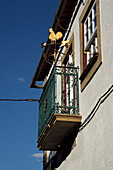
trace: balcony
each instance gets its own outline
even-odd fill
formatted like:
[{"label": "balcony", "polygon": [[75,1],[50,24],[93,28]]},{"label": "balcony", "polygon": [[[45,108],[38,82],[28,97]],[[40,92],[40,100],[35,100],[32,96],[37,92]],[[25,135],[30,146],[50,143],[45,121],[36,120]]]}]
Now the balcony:
[{"label": "balcony", "polygon": [[77,132],[80,126],[81,122],[81,117],[79,114],[79,106],[78,77],[78,68],[73,67],[69,67],[55,66],[53,69],[51,74],[46,84],[40,99],[39,106],[39,114],[38,135],[38,145],[37,145],[40,150],[58,150],[59,146],[60,148],[64,142],[68,138],[76,131]]}]

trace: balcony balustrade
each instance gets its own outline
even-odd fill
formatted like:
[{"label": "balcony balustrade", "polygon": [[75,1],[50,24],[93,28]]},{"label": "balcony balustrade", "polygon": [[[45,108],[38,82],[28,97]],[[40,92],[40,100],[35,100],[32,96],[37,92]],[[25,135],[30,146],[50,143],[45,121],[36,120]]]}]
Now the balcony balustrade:
[{"label": "balcony balustrade", "polygon": [[46,84],[40,99],[39,106],[39,115],[38,136],[38,146],[40,150],[56,150],[62,145],[63,141],[67,138],[72,134],[74,130],[78,131],[81,121],[81,117],[79,114],[79,100],[78,79],[78,68],[72,67],[55,66],[52,71]]}]

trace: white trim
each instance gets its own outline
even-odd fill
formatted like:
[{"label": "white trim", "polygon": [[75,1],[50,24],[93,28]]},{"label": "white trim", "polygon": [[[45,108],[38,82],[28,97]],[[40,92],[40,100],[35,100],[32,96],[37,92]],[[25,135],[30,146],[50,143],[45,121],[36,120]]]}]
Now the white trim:
[{"label": "white trim", "polygon": [[92,37],[95,32],[96,27],[95,26],[94,19],[95,21],[96,14],[94,14],[94,9],[96,6],[96,1],[95,1],[88,14],[84,23],[84,29],[85,27],[84,32],[84,38],[85,42],[84,40],[85,50],[87,46],[89,42],[90,40],[91,42]]}]

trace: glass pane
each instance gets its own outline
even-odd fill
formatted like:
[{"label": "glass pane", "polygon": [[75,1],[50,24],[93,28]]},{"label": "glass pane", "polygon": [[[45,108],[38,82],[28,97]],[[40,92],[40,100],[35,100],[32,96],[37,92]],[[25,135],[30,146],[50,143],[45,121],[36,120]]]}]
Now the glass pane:
[{"label": "glass pane", "polygon": [[96,16],[95,15],[94,22],[94,28],[96,28],[97,24]]},{"label": "glass pane", "polygon": [[88,42],[89,39],[88,32],[87,30],[86,38],[86,42]]},{"label": "glass pane", "polygon": [[96,4],[94,7],[94,17],[96,14]]},{"label": "glass pane", "polygon": [[86,26],[86,33],[88,30],[88,21],[87,19]]},{"label": "glass pane", "polygon": [[90,25],[92,22],[92,12],[89,17],[90,17]]},{"label": "glass pane", "polygon": [[90,26],[90,36],[91,36],[93,31],[92,28],[92,23]]}]

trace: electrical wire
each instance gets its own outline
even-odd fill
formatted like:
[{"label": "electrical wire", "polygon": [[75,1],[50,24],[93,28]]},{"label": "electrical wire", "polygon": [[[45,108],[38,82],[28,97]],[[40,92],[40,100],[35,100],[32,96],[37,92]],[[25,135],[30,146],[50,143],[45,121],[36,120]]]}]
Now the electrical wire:
[{"label": "electrical wire", "polygon": [[[106,91],[108,92],[104,93],[105,94],[101,96],[94,107],[91,112],[83,122],[80,127],[79,130],[79,132],[83,130],[89,123],[93,118],[95,115],[97,111],[101,105],[108,97],[113,91],[113,85],[111,85],[111,87]],[[10,102],[14,101],[12,102],[18,102],[16,101],[23,102],[39,102],[39,99],[0,99],[0,102],[9,101]]]},{"label": "electrical wire", "polygon": [[60,19],[56,16],[55,16],[58,22],[58,26],[63,30],[69,32],[71,32],[69,30],[64,28],[60,25],[60,20],[62,23],[62,20]]},{"label": "electrical wire", "polygon": [[79,129],[79,132],[85,128],[89,123],[95,115],[100,106],[108,97],[113,91],[113,85],[106,91],[108,92],[104,93],[105,94],[101,96],[96,104],[91,112],[84,121],[81,125]]},{"label": "electrical wire", "polygon": [[17,101],[24,102],[22,101],[29,102],[39,102],[39,99],[0,99],[1,102],[6,101]]}]

